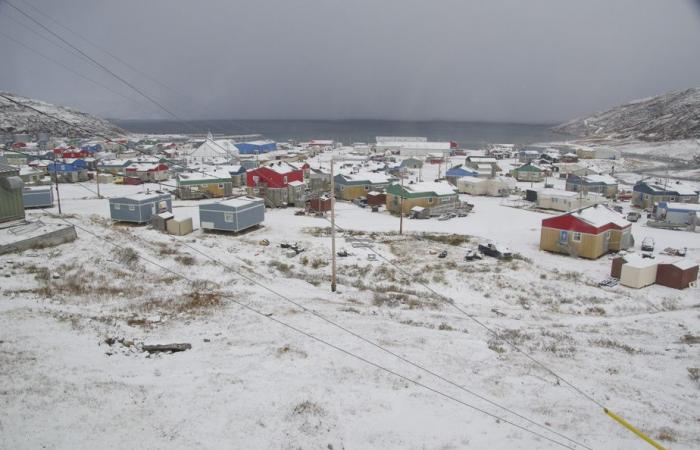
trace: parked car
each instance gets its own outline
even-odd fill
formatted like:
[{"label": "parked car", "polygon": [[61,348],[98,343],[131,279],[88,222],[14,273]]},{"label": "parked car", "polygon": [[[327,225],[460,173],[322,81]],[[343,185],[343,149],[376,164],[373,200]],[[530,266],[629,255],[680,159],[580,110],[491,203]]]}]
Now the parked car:
[{"label": "parked car", "polygon": [[458,216],[454,213],[446,213],[438,217],[438,220],[443,221],[449,220]]},{"label": "parked car", "polygon": [[444,250],[438,254],[438,258],[446,258],[448,253],[446,250]]},{"label": "parked car", "polygon": [[641,214],[638,212],[634,211],[630,211],[627,215],[626,219],[631,222],[636,222],[641,218]]},{"label": "parked car", "polygon": [[641,246],[641,250],[644,252],[652,252],[654,251],[655,243],[654,239],[651,237],[645,237],[642,242]]},{"label": "parked car", "polygon": [[479,244],[478,248],[479,252],[485,255],[497,258],[498,259],[512,259],[512,252],[506,247],[499,246],[493,243],[489,243],[485,244]]}]

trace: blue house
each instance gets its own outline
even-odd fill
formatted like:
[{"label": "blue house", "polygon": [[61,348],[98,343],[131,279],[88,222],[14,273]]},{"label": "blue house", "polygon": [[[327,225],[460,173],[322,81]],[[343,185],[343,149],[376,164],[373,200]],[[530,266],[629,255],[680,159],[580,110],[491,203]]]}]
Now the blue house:
[{"label": "blue house", "polygon": [[652,208],[656,203],[663,202],[692,203],[698,203],[699,198],[698,191],[694,188],[683,185],[678,182],[672,183],[652,183],[641,181],[634,185],[633,189],[632,204],[643,209]]},{"label": "blue house", "polygon": [[471,168],[466,168],[461,165],[458,165],[447,170],[446,174],[446,178],[449,183],[456,185],[457,179],[464,177],[478,177],[478,172]]},{"label": "blue house", "polygon": [[264,221],[265,208],[263,199],[246,197],[239,197],[215,203],[205,204],[199,204],[200,227],[204,230],[216,230],[237,232],[258,225]]},{"label": "blue house", "polygon": [[70,162],[62,162],[54,161],[48,164],[47,165],[47,171],[56,182],[72,182],[87,181],[88,177],[87,173],[88,169],[86,161],[81,159],[77,159]]},{"label": "blue house", "polygon": [[153,215],[159,214],[165,212],[172,212],[172,200],[171,195],[157,192],[151,193],[140,193],[122,197],[109,198],[110,214],[112,220],[137,223],[146,223],[150,222]]},{"label": "blue house", "polygon": [[35,186],[31,187],[24,187],[22,194],[24,206],[24,208],[37,208],[52,207],[54,202],[52,187],[50,186]]},{"label": "blue house", "polygon": [[234,144],[238,150],[240,154],[259,154],[271,152],[277,150],[276,142],[268,140],[260,140],[258,141],[254,141],[239,143]]},{"label": "blue house", "polygon": [[80,147],[81,149],[82,150],[87,151],[91,153],[94,153],[102,151],[102,147],[100,143],[96,143],[94,144],[86,144]]}]

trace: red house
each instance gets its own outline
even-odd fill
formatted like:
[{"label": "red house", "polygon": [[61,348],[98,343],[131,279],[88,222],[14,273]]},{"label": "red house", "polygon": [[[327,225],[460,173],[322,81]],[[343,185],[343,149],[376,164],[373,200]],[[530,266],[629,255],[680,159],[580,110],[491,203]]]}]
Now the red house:
[{"label": "red house", "polygon": [[72,146],[67,148],[61,147],[53,148],[53,152],[56,157],[63,158],[71,158],[75,159],[86,158],[92,155],[86,150],[78,149]]},{"label": "red house", "polygon": [[246,174],[246,185],[252,188],[259,187],[263,187],[276,189],[288,187],[289,182],[296,181],[304,182],[304,173],[309,167],[307,163],[299,166],[294,166],[284,162],[276,162],[271,164],[263,166],[250,170]]},{"label": "red house", "polygon": [[138,178],[142,181],[149,182],[154,182],[169,179],[169,166],[162,163],[133,163],[125,168],[125,175],[128,177]]}]

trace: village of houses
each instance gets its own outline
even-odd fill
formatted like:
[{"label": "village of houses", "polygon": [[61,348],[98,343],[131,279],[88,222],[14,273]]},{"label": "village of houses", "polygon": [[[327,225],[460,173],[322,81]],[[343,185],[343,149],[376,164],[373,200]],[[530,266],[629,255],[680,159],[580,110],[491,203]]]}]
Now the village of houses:
[{"label": "village of houses", "polygon": [[[72,367],[99,380],[98,360],[132,361],[105,370],[138,372],[142,353],[159,365],[157,378],[178,394],[184,392],[175,380],[184,373],[170,362],[177,355],[143,353],[145,342],[188,340],[192,361],[215,364],[222,348],[238,345],[236,362],[250,371],[239,379],[254,391],[275,368],[245,360],[246,351],[271,352],[297,376],[291,383],[329,414],[314,419],[324,424],[314,433],[283,432],[284,439],[311,447],[343,434],[350,445],[354,437],[336,430],[359,430],[366,417],[355,416],[343,425],[323,391],[303,384],[309,372],[320,370],[335,381],[359,375],[340,375],[314,359],[324,349],[282,332],[282,344],[268,335],[253,339],[254,332],[273,328],[220,299],[221,294],[238,296],[270,314],[316,330],[300,312],[274,301],[255,281],[285,293],[309,309],[322,312],[353,329],[362,330],[420,360],[436,358],[448,373],[468,372],[471,385],[533,411],[595,447],[634,448],[639,443],[572,395],[552,406],[551,400],[567,388],[545,373],[450,309],[446,296],[591,392],[608,399],[660,439],[679,448],[697,448],[700,442],[697,424],[698,333],[699,183],[634,173],[635,161],[612,147],[566,143],[521,146],[494,144],[468,150],[453,142],[434,142],[422,137],[377,137],[375,142],[346,145],[330,140],[275,142],[258,137],[153,136],[119,140],[77,140],[19,135],[6,144],[0,160],[0,266],[3,270],[2,297],[36,305],[35,326],[43,329],[46,342],[60,341],[65,348],[56,352],[83,351],[89,341],[93,355]],[[192,300],[191,284],[175,281],[132,254],[152,259],[206,286],[208,301]],[[369,391],[340,390],[342,398],[371,398],[393,388],[376,379]],[[115,402],[105,386],[88,387],[83,396]],[[285,412],[269,419],[286,431],[297,427]],[[441,437],[448,444],[463,438],[457,427],[446,427]],[[411,430],[400,436],[384,436],[390,446],[411,442]],[[19,339],[28,332],[6,318],[2,325]],[[234,413],[241,423],[263,419],[248,411]],[[211,402],[215,410],[226,402],[207,395],[190,401]],[[493,443],[493,436],[471,435],[471,444]],[[370,407],[364,413],[376,419],[392,412]],[[513,448],[542,447],[525,436]],[[61,438],[57,428],[48,428],[46,442]],[[437,418],[451,415],[429,401]],[[99,282],[106,285],[94,292],[81,284]],[[174,400],[145,400],[163,406]],[[51,406],[35,420],[49,418]],[[16,427],[31,427],[31,421],[17,422]],[[119,417],[127,423],[144,417]],[[425,402],[424,393],[409,402]],[[325,328],[325,338],[339,337]]]}]

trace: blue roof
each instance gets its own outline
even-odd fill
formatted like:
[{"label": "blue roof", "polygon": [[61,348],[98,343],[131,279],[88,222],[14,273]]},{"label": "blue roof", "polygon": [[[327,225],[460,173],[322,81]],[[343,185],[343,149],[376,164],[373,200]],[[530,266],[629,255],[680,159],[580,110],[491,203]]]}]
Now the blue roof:
[{"label": "blue roof", "polygon": [[456,167],[450,168],[446,173],[447,178],[448,177],[452,177],[473,176],[478,176],[478,172],[459,166]]}]

